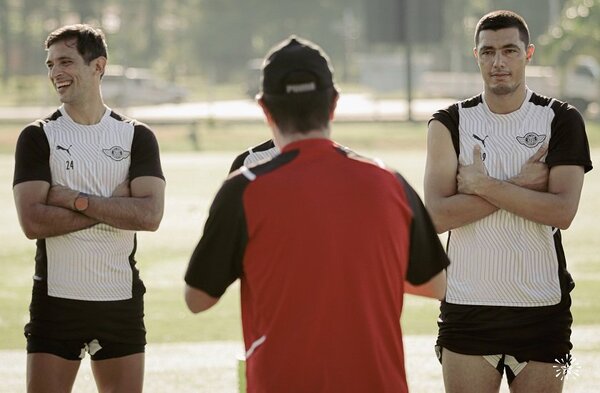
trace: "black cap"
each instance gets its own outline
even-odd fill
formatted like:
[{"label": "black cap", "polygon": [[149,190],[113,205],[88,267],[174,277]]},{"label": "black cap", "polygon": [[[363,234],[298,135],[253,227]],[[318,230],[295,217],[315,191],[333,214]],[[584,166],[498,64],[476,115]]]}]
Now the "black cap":
[{"label": "black cap", "polygon": [[261,93],[271,95],[280,95],[304,93],[323,90],[334,86],[332,69],[329,63],[329,58],[319,46],[310,41],[295,36],[291,36],[270,50],[263,64],[261,80]]}]

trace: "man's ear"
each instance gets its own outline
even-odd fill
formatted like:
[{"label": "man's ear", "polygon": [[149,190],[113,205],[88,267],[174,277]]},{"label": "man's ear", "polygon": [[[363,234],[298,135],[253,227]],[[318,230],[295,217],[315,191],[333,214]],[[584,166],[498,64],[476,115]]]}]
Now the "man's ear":
[{"label": "man's ear", "polygon": [[339,98],[339,94],[336,90],[334,97],[333,95],[332,100],[330,107],[329,114],[329,120],[331,121],[333,120],[335,116],[335,112]]},{"label": "man's ear", "polygon": [[267,107],[264,102],[264,99],[261,97],[256,99],[258,103],[261,107],[265,116],[268,125],[271,127],[275,126],[274,120],[273,119]]},{"label": "man's ear", "polygon": [[104,75],[107,63],[107,58],[103,56],[100,56],[93,60],[92,59],[93,66],[95,71],[99,73],[100,76]]},{"label": "man's ear", "polygon": [[526,56],[527,62],[530,62],[533,55],[535,51],[535,47],[533,44],[529,44],[526,50]]},{"label": "man's ear", "polygon": [[275,122],[266,105],[262,96],[259,99],[257,96],[257,102],[261,107],[265,116],[268,125],[271,130],[273,137],[273,141],[276,147],[280,149],[287,143],[283,137]]}]

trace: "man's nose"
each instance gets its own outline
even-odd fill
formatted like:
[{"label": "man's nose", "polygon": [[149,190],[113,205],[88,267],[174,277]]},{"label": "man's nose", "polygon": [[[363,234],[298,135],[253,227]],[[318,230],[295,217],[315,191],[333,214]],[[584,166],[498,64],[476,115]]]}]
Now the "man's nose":
[{"label": "man's nose", "polygon": [[53,67],[49,69],[49,77],[53,79],[60,75],[62,72],[62,71],[59,66],[53,66]]},{"label": "man's nose", "polygon": [[502,55],[501,51],[497,51],[493,59],[493,65],[496,67],[502,66],[504,64],[505,60],[503,54]]}]

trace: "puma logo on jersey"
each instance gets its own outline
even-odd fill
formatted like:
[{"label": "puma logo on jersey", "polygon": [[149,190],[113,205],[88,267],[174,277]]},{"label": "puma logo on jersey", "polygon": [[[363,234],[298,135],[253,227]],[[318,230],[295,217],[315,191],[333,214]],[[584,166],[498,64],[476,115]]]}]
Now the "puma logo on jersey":
[{"label": "puma logo on jersey", "polygon": [[537,134],[533,132],[530,132],[521,137],[519,136],[515,137],[519,143],[530,148],[533,148],[537,146],[542,143],[546,139],[546,135],[543,135]]},{"label": "puma logo on jersey", "polygon": [[65,151],[67,152],[69,156],[71,156],[70,149],[73,146],[71,145],[70,144],[68,148],[66,148],[60,145],[57,145],[56,148],[56,150],[60,150]]},{"label": "puma logo on jersey", "polygon": [[129,157],[130,156],[130,152],[125,150],[122,148],[118,146],[114,146],[108,149],[102,149],[102,152],[107,156],[116,161],[120,161]]},{"label": "puma logo on jersey", "polygon": [[487,147],[485,145],[485,140],[490,136],[486,135],[483,139],[476,135],[477,134],[472,134],[472,135],[474,138],[482,143],[483,147]]}]

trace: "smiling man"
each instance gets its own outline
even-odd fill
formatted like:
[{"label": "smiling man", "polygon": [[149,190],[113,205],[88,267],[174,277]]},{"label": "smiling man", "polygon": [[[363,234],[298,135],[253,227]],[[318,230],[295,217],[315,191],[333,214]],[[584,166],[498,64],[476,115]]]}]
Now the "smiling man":
[{"label": "smiling man", "polygon": [[87,351],[91,355],[93,372],[99,392],[141,392],[143,383],[145,336],[143,303],[144,285],[135,266],[136,230],[153,231],[158,228],[163,213],[165,184],[160,162],[158,145],[153,133],[143,124],[120,116],[104,105],[99,87],[108,59],[103,33],[86,25],[70,25],[52,32],[46,40],[48,76],[62,104],[54,113],[27,126],[20,135],[16,148],[13,190],[19,220],[26,237],[37,240],[30,319],[25,328],[27,343],[27,392],[70,392],[80,364]]},{"label": "smiling man", "polygon": [[525,70],[534,53],[526,23],[519,15],[509,11],[496,11],[482,17],[476,28],[474,55],[477,60],[484,84],[484,93],[436,112],[429,124],[427,160],[425,179],[425,201],[438,232],[450,231],[447,251],[452,263],[449,267],[446,298],[441,305],[437,353],[442,363],[446,392],[498,392],[504,371],[512,392],[562,392],[562,380],[555,377],[555,359],[565,359],[572,347],[570,337],[572,320],[570,292],[574,285],[566,267],[560,231],[569,227],[577,210],[585,172],[592,169],[584,123],[576,109],[566,103],[534,93],[526,87]]}]

